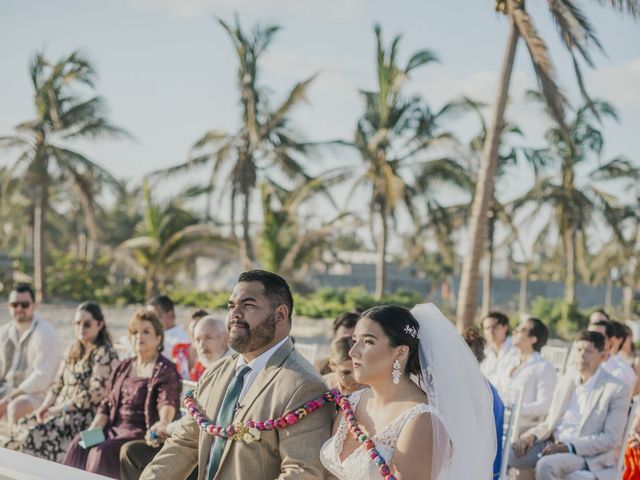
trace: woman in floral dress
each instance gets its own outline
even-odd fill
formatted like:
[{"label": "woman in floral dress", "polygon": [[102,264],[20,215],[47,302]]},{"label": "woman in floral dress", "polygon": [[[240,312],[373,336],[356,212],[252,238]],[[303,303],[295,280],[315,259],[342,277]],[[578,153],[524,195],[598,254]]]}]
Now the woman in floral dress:
[{"label": "woman in floral dress", "polygon": [[111,340],[100,307],[94,302],[84,302],[77,307],[74,319],[75,341],[68,351],[60,367],[53,384],[40,408],[36,412],[21,419],[12,430],[8,439],[0,442],[0,446],[61,463],[71,441],[77,433],[87,428],[95,415],[98,406],[107,393],[106,385],[117,360],[117,355],[111,344]]}]

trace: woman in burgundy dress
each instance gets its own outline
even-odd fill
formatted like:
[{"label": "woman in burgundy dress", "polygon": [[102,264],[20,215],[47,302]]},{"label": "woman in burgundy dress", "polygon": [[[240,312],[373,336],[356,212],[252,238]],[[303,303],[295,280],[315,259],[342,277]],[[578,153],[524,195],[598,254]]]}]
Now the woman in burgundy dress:
[{"label": "woman in burgundy dress", "polygon": [[102,428],[106,441],[86,450],[79,445],[80,435],[76,436],[72,442],[63,463],[70,466],[118,479],[120,475],[120,466],[119,455],[121,446],[128,441],[150,438],[151,433],[160,429],[164,431],[164,427],[174,419],[178,411],[181,384],[175,365],[161,354],[164,340],[163,326],[154,312],[146,310],[137,312],[130,322],[128,328],[130,339],[136,356],[125,360],[116,367],[110,379],[109,394],[100,405],[97,414],[89,428]]}]

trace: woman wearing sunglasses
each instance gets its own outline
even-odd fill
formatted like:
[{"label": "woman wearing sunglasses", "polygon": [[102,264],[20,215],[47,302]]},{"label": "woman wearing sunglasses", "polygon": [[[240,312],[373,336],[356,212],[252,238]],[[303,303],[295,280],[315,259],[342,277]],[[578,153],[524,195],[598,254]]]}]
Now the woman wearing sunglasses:
[{"label": "woman wearing sunglasses", "polygon": [[53,384],[41,406],[32,414],[21,419],[13,430],[8,440],[0,442],[0,446],[30,454],[53,461],[62,462],[70,442],[77,433],[87,428],[94,417],[98,406],[107,393],[106,386],[118,356],[112,346],[110,337],[100,306],[93,302],[84,302],[77,307],[73,323],[75,340],[67,352],[61,364]]}]

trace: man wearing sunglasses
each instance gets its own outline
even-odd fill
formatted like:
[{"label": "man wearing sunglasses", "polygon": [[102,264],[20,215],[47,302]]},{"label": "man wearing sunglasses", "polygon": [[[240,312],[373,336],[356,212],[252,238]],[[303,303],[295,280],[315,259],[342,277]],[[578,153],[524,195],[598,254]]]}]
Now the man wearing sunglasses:
[{"label": "man wearing sunglasses", "polygon": [[13,425],[17,420],[31,412],[41,404],[58,368],[60,360],[60,344],[54,328],[48,323],[33,316],[36,308],[34,292],[29,285],[19,284],[10,292],[8,306],[12,321],[0,326],[0,419],[6,414],[9,424]]}]

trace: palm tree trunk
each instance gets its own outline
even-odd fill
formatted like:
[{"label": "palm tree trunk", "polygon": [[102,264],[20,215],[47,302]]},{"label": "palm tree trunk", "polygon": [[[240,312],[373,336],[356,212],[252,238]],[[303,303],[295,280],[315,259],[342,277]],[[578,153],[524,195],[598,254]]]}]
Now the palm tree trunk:
[{"label": "palm tree trunk", "polygon": [[630,285],[625,285],[623,288],[623,318],[625,321],[632,320],[632,312],[634,292],[634,288]]},{"label": "palm tree trunk", "polygon": [[489,211],[488,221],[487,242],[485,257],[485,267],[483,271],[483,281],[482,298],[481,317],[485,317],[489,312],[491,308],[492,280],[494,255],[494,243],[495,217],[496,213],[492,207]]},{"label": "palm tree trunk", "polygon": [[48,204],[48,182],[45,174],[36,188],[34,211],[34,227],[33,232],[34,236],[33,247],[34,273],[34,285],[36,296],[36,301],[41,302],[47,298],[46,279],[45,273],[47,260],[46,251],[46,212]]},{"label": "palm tree trunk", "polygon": [[513,69],[517,44],[519,37],[518,31],[512,21],[502,65],[491,129],[489,130],[484,148],[482,164],[480,170],[472,207],[469,231],[469,249],[464,261],[457,307],[457,316],[458,328],[462,330],[473,326],[477,305],[478,272],[484,246],[486,218],[494,192],[495,174],[497,163],[500,138],[504,124],[504,116],[509,90],[510,80]]},{"label": "palm tree trunk", "polygon": [[249,212],[251,195],[249,190],[243,191],[243,203],[242,222],[243,230],[242,253],[245,269],[250,269],[254,267],[255,259],[253,249],[253,245],[250,233],[250,225]]},{"label": "palm tree trunk", "polygon": [[382,205],[380,213],[381,226],[377,243],[378,252],[376,266],[376,279],[375,298],[378,302],[381,300],[385,290],[386,264],[386,253],[388,237],[388,228],[386,207]]},{"label": "palm tree trunk", "polygon": [[604,303],[604,307],[605,311],[609,312],[611,308],[612,298],[612,289],[613,287],[611,278],[611,274],[610,272],[606,282],[605,294]]},{"label": "palm tree trunk", "polygon": [[575,303],[575,285],[576,281],[575,256],[575,235],[573,227],[568,227],[564,229],[563,236],[564,247],[566,259],[566,273],[565,278],[564,299],[565,303],[570,304]]},{"label": "palm tree trunk", "polygon": [[519,303],[519,313],[523,314],[527,309],[527,297],[528,275],[528,267],[525,263],[522,267],[520,274],[520,280]]}]

